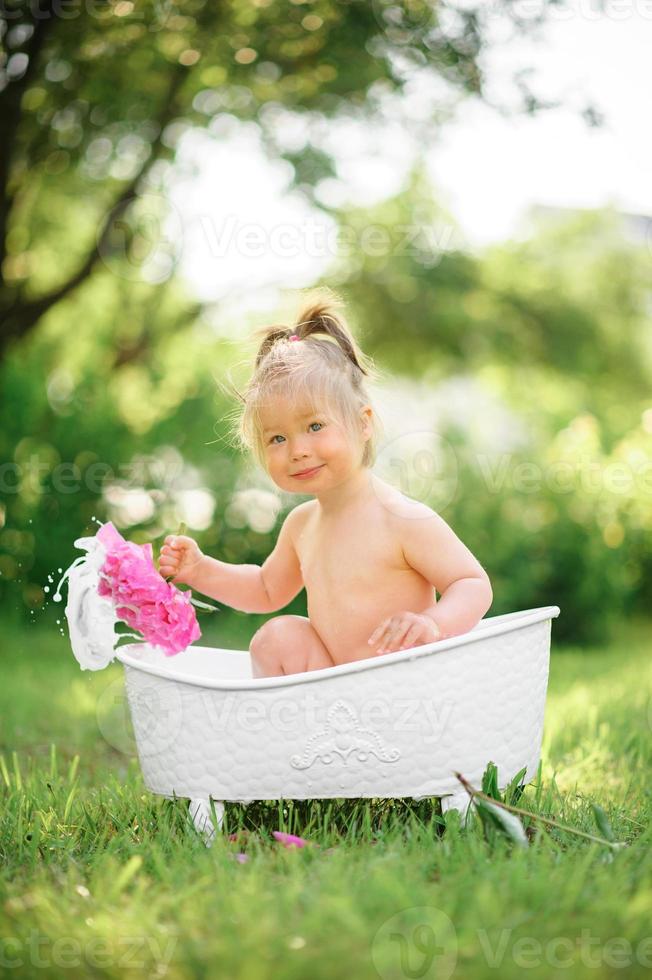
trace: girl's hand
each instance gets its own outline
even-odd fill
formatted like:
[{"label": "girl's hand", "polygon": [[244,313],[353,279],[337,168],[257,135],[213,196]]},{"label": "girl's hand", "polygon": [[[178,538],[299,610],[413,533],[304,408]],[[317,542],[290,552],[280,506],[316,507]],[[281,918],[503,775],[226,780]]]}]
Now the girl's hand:
[{"label": "girl's hand", "polygon": [[413,647],[436,641],[442,637],[441,631],[435,622],[427,615],[408,612],[400,612],[388,618],[381,623],[372,634],[368,642],[372,647],[376,647],[375,653],[380,654]]},{"label": "girl's hand", "polygon": [[200,562],[204,556],[195,541],[190,537],[183,535],[167,535],[161,550],[159,560],[159,573],[166,578],[173,576],[173,584],[182,583],[191,585],[192,575],[196,572]]}]

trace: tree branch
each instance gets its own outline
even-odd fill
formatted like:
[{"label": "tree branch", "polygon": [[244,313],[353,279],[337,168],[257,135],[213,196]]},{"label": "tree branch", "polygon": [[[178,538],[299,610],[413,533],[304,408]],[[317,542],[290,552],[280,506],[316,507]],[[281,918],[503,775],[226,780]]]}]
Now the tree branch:
[{"label": "tree branch", "polygon": [[106,212],[102,221],[100,233],[79,269],[62,284],[43,296],[23,303],[20,296],[16,297],[11,305],[0,317],[0,356],[12,340],[21,339],[48,310],[82,283],[90,274],[100,257],[109,237],[113,223],[128,207],[140,183],[164,149],[162,137],[165,128],[177,112],[176,98],[189,69],[181,65],[176,65],[171,76],[164,105],[158,117],[159,133],[151,145],[150,155],[130,182],[120,193],[112,207]]}]

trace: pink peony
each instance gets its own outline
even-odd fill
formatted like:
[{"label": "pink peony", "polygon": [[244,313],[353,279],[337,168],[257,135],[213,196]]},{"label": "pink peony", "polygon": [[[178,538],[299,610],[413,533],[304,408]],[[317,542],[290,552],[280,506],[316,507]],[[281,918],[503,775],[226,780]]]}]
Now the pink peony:
[{"label": "pink peony", "polygon": [[110,521],[100,527],[96,535],[106,552],[106,557],[100,571],[98,595],[111,597],[117,616],[143,635],[148,643],[161,647],[166,655],[171,656],[184,650],[201,636],[189,590],[182,592],[162,577],[154,565],[151,542],[141,545],[125,540]]}]

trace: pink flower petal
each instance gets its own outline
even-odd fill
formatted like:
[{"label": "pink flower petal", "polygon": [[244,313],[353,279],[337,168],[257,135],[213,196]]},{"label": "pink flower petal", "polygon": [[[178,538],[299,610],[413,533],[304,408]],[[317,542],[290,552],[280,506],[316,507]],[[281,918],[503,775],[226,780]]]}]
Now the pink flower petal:
[{"label": "pink flower petal", "polygon": [[283,832],[277,831],[272,832],[276,840],[283,844],[284,847],[302,847],[308,845],[309,841],[297,836]]}]

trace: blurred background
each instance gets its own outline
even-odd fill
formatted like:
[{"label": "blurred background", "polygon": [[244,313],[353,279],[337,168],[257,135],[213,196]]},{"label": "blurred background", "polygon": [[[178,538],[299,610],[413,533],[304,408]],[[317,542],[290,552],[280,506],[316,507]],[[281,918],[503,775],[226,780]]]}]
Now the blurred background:
[{"label": "blurred background", "polygon": [[[554,635],[581,645],[615,633],[625,617],[648,615],[652,582],[652,226],[649,176],[652,152],[647,130],[652,10],[647,3],[604,2],[321,0],[49,2],[5,2],[2,15],[0,185],[0,604],[4,620],[27,648],[45,630],[66,635],[62,605],[51,601],[60,574],[79,553],[73,542],[111,519],[127,539],[155,546],[183,520],[206,552],[225,561],[263,563],[296,496],[284,494],[234,446],[227,417],[236,408],[219,386],[228,376],[244,384],[252,367],[251,329],[265,323],[291,323],[304,289],[328,284],[345,298],[352,330],[383,376],[371,391],[387,432],[374,471],[440,512],[486,567],[495,589],[491,615],[553,603],[562,607]],[[245,648],[262,619],[225,608],[198,617],[207,642]],[[305,593],[286,610],[305,614]]]}]

